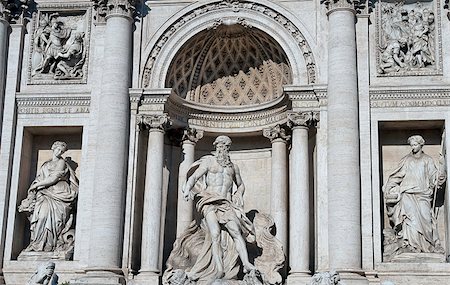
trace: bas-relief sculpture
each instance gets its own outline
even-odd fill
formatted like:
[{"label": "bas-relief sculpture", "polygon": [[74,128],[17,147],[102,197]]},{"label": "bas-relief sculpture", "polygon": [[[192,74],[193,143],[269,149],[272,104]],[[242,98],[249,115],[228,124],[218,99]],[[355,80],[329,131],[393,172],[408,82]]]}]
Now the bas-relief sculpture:
[{"label": "bas-relief sculpture", "polygon": [[41,264],[27,282],[26,285],[57,285],[58,283],[58,275],[54,273],[55,269],[55,263],[50,261],[49,262]]},{"label": "bas-relief sculpture", "polygon": [[19,212],[24,212],[28,214],[31,235],[30,240],[30,244],[23,250],[18,259],[41,259],[45,258],[60,259],[71,259],[73,254],[74,240],[75,233],[73,228],[74,218],[73,208],[78,194],[78,180],[75,175],[74,171],[62,155],[67,149],[67,145],[65,142],[55,141],[52,146],[53,155],[51,160],[46,161],[40,168],[37,175],[28,190],[28,196],[23,200],[18,208]]},{"label": "bas-relief sculpture", "polygon": [[[196,203],[196,209],[202,217],[198,220],[194,220],[185,232],[175,241],[173,249],[167,262],[167,268],[163,277],[163,284],[255,284],[281,284],[282,280],[278,270],[283,267],[285,258],[281,244],[271,233],[274,223],[269,215],[255,212],[253,222],[249,219],[244,211],[243,198],[245,187],[240,174],[239,167],[230,160],[229,152],[232,140],[226,136],[218,136],[214,143],[216,150],[212,156],[205,156],[193,164],[188,173],[188,179],[183,189],[183,195],[186,200],[195,199]],[[253,248],[258,247],[260,252],[250,251],[248,244],[252,244]],[[233,191],[233,184],[236,184],[237,189]]]},{"label": "bas-relief sculpture", "polygon": [[435,39],[436,35],[435,20],[435,15],[429,2],[418,2],[415,4],[406,4],[402,1],[395,3],[385,3],[381,2],[381,35],[379,47],[380,57],[378,72],[382,74],[406,73],[421,70],[433,70],[436,64],[436,50]]},{"label": "bas-relief sculpture", "polygon": [[437,228],[437,222],[436,195],[446,180],[446,173],[443,155],[438,162],[440,166],[436,167],[434,160],[422,150],[425,143],[424,139],[419,135],[414,135],[407,139],[412,151],[402,159],[397,168],[393,170],[383,188],[387,213],[391,228],[383,229],[384,239],[384,251],[383,255],[385,261],[396,261],[420,258],[415,253],[431,253],[444,254],[444,250],[439,239]]},{"label": "bas-relief sculpture", "polygon": [[80,15],[76,16],[62,16],[57,13],[48,13],[40,15],[37,28],[34,33],[33,38],[32,67],[31,76],[33,80],[67,80],[80,79],[84,77],[83,67],[86,61],[85,32],[84,16]]}]

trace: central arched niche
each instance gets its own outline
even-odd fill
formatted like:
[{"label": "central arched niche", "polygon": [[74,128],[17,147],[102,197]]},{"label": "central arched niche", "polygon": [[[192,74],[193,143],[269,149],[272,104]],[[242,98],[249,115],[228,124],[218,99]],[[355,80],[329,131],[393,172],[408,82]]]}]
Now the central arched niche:
[{"label": "central arched niche", "polygon": [[268,35],[260,30],[238,24],[228,25],[222,24],[199,33],[184,44],[172,61],[166,83],[166,87],[173,89],[174,93],[186,100],[204,104],[222,106],[234,106],[258,104],[271,101],[283,95],[283,85],[292,84],[292,72],[286,55],[278,43]]}]

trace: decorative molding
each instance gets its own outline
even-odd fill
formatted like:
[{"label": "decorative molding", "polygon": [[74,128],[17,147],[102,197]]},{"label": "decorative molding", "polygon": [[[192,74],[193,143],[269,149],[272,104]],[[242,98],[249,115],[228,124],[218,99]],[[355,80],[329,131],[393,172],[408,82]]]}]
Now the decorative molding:
[{"label": "decorative molding", "polygon": [[[31,33],[31,44],[29,50],[29,54],[27,75],[27,85],[46,85],[87,84],[90,43],[91,27],[92,17],[89,3],[67,3],[63,4],[47,3],[39,4],[39,10],[33,14],[33,27]],[[40,51],[39,42],[38,38],[41,34],[43,27],[39,27],[47,21],[46,29],[51,29],[49,20],[57,19],[69,28],[77,26],[79,30],[74,30],[70,32],[70,37],[66,39],[66,43],[71,45],[63,48],[67,51],[68,60],[79,55],[75,67],[71,63],[65,64],[64,56],[66,56],[64,51],[59,52],[63,57],[56,62],[61,63],[60,67],[52,63],[56,61],[55,55],[51,54],[50,63],[43,67],[43,71],[40,70],[39,66],[44,63],[44,59],[47,54]],[[77,47],[74,38],[81,38],[78,45]],[[65,69],[70,73],[64,74],[61,70]],[[72,49],[74,54],[70,55],[68,53]],[[54,71],[49,69],[59,69]]]},{"label": "decorative molding", "polygon": [[171,124],[168,114],[157,114],[153,115],[138,115],[137,118],[137,123],[141,128],[142,129],[147,129],[151,131],[156,130],[165,131]]},{"label": "decorative molding", "polygon": [[450,106],[450,89],[426,89],[422,90],[370,90],[370,106],[373,108],[398,108],[421,107],[427,107]]},{"label": "decorative molding", "polygon": [[276,140],[282,139],[280,140],[286,141],[290,139],[291,137],[292,136],[288,135],[286,130],[285,127],[278,124],[273,127],[264,129],[263,132],[263,136],[267,138],[269,138],[272,143]]},{"label": "decorative molding", "polygon": [[16,102],[17,106],[18,114],[57,114],[80,113],[90,113],[90,97],[67,96],[49,97],[40,97],[22,96],[16,98]]},{"label": "decorative molding", "polygon": [[148,87],[150,80],[150,74],[156,59],[168,41],[179,29],[203,14],[210,13],[214,13],[220,10],[227,9],[231,9],[236,13],[242,10],[248,10],[260,13],[266,17],[268,17],[282,25],[292,36],[294,40],[301,50],[302,51],[308,73],[308,83],[315,83],[317,74],[316,65],[311,48],[298,28],[290,21],[282,15],[271,8],[261,4],[246,0],[238,1],[222,0],[224,1],[206,4],[194,10],[187,13],[181,17],[162,34],[152,49],[144,67],[142,83],[144,87]]},{"label": "decorative molding", "polygon": [[[377,77],[384,77],[425,76],[443,74],[442,39],[440,0],[429,2],[424,0],[400,5],[386,1],[380,1],[377,5],[376,26],[377,48],[376,54],[377,70]],[[427,19],[420,18],[420,23],[416,22],[417,29],[420,29],[419,23],[423,25],[422,30],[408,32],[408,29],[412,29],[416,26],[411,27],[410,19],[401,20],[402,10],[405,14],[404,17],[408,17],[413,10],[422,17],[427,10]],[[383,29],[383,24],[392,32]],[[388,20],[394,21],[389,25]],[[425,47],[428,51],[421,51]],[[393,25],[398,27],[392,30]],[[390,12],[393,9],[397,9],[397,11]],[[429,19],[434,22],[429,23]]]},{"label": "decorative molding", "polygon": [[291,128],[302,127],[307,128],[314,127],[317,123],[319,120],[319,112],[310,111],[308,112],[288,112],[287,114],[288,122],[287,120],[287,125]]}]

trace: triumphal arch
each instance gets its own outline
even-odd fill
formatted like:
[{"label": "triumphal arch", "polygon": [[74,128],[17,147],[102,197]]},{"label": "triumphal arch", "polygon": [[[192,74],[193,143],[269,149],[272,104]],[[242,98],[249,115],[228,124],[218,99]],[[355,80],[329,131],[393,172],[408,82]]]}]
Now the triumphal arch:
[{"label": "triumphal arch", "polygon": [[0,0],[0,282],[7,284],[173,284],[181,285],[237,284],[246,285],[373,284],[450,284],[450,198],[447,185],[450,109],[450,14],[448,0],[76,0]]}]

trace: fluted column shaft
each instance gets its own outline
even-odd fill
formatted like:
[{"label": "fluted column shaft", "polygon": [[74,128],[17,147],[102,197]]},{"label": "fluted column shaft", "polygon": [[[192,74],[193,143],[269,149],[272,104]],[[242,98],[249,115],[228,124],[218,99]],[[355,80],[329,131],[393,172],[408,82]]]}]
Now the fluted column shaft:
[{"label": "fluted column shaft", "polygon": [[330,267],[342,271],[354,272],[361,270],[361,245],[360,168],[359,161],[358,96],[356,54],[355,13],[353,4],[344,0],[338,0],[329,9],[328,83],[328,177],[329,201],[329,237]]},{"label": "fluted column shaft", "polygon": [[290,113],[288,116],[288,124],[292,129],[292,142],[290,158],[291,159],[290,168],[289,203],[289,238],[289,266],[291,275],[302,275],[306,276],[310,274],[310,249],[311,245],[310,234],[311,221],[309,173],[309,149],[308,145],[309,130],[317,121],[318,113],[308,112]]},{"label": "fluted column shaft", "polygon": [[287,141],[290,137],[285,134],[285,129],[278,125],[272,128],[264,130],[264,136],[270,139],[272,144],[272,160],[271,165],[272,169],[271,178],[271,214],[273,217],[276,227],[276,236],[282,243],[285,252],[288,248],[288,200],[288,178],[287,155]]},{"label": "fluted column shaft", "polygon": [[123,237],[124,205],[126,182],[126,169],[129,132],[129,95],[132,41],[132,21],[131,14],[127,12],[126,8],[131,8],[115,1],[111,1],[111,10],[106,19],[104,58],[104,65],[102,79],[102,91],[99,101],[98,124],[98,145],[96,153],[94,199],[93,206],[89,260],[89,268],[99,268],[106,271],[121,268],[122,243]]},{"label": "fluted column shaft", "polygon": [[186,129],[183,134],[182,143],[183,160],[180,164],[179,169],[178,190],[177,219],[177,237],[181,235],[193,220],[193,209],[194,205],[192,200],[186,201],[183,199],[182,190],[186,182],[187,178],[187,174],[190,166],[194,163],[195,155],[195,146],[199,139],[203,138],[203,132],[192,129]]}]

